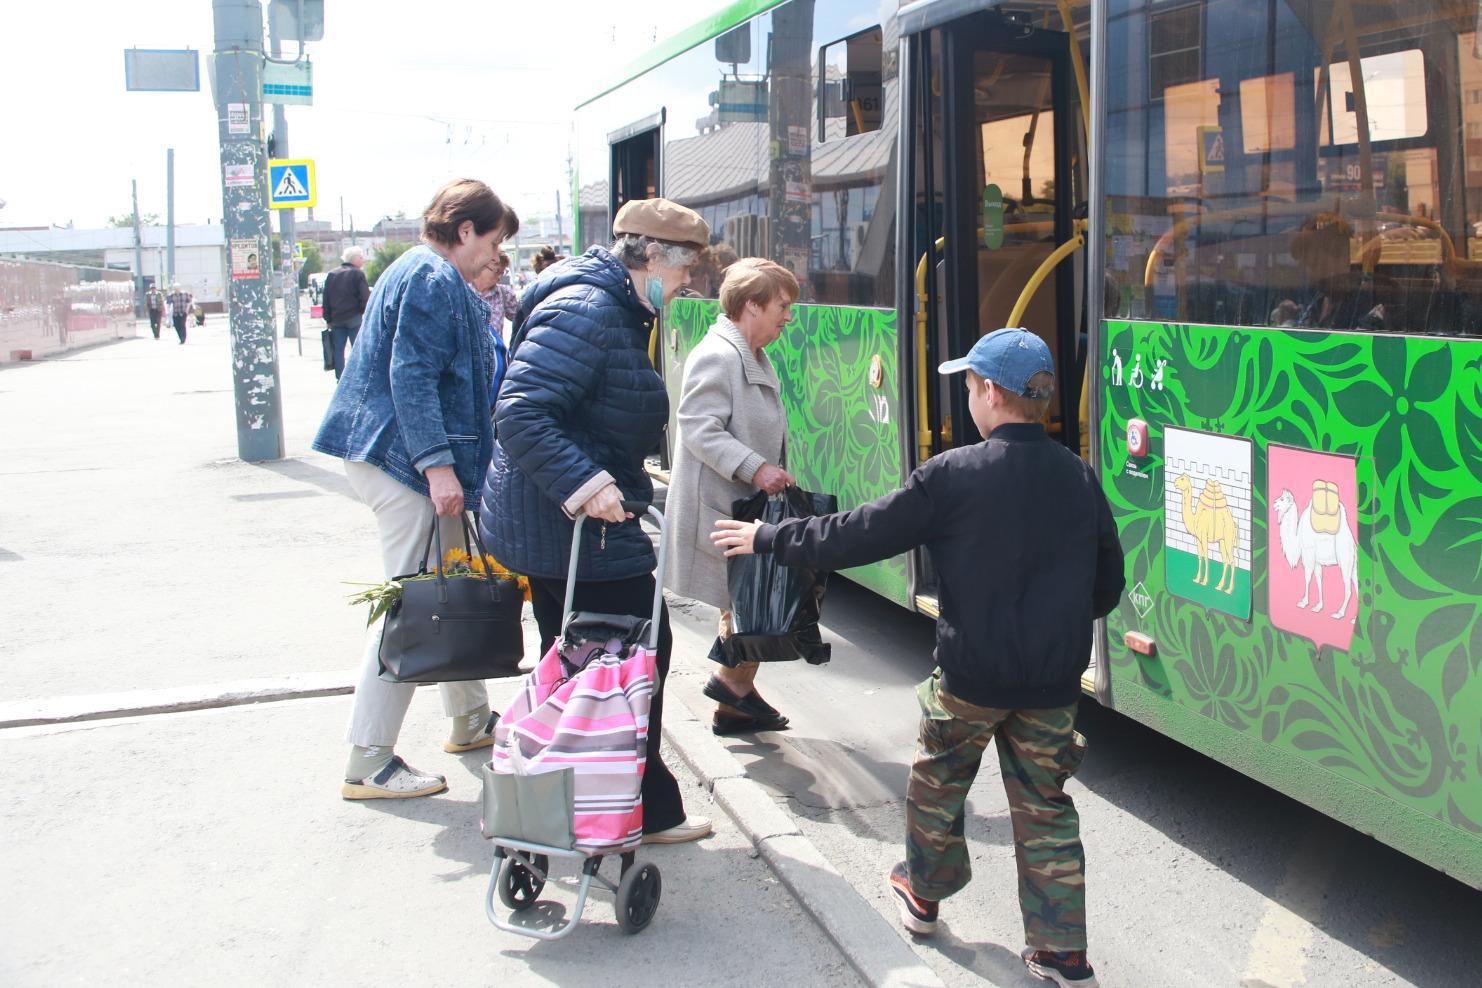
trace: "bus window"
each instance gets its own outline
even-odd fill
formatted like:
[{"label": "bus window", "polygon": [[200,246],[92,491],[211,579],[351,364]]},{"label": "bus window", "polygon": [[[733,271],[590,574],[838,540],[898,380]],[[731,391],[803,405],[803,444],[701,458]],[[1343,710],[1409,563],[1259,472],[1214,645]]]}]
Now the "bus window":
[{"label": "bus window", "polygon": [[883,117],[883,48],[881,27],[875,26],[821,49],[819,79],[819,142],[879,130]]},{"label": "bus window", "polygon": [[1482,63],[1475,44],[1475,4],[1452,0],[1421,4],[1406,0],[1277,2],[1254,6],[1241,0],[1203,0],[1173,8],[1143,0],[1108,0],[1108,50],[1128,53],[1124,68],[1108,76],[1105,139],[1107,269],[1125,316],[1220,325],[1312,328],[1442,335],[1482,335]]}]

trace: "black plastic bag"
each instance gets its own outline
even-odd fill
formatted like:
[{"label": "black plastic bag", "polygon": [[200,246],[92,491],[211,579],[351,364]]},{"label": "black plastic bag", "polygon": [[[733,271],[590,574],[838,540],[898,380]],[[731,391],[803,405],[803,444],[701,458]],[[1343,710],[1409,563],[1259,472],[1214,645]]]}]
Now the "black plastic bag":
[{"label": "black plastic bag", "polygon": [[323,369],[331,372],[334,368],[334,350],[332,338],[332,331],[324,328],[321,332],[321,341]]},{"label": "black plastic bag", "polygon": [[[732,635],[721,645],[728,666],[751,661],[783,661],[801,659],[815,665],[830,661],[831,645],[822,642],[819,625],[828,572],[782,565],[770,554],[731,557],[728,561],[728,587],[732,605]],[[732,504],[732,514],[736,520],[775,523],[792,518],[803,518],[837,512],[837,497],[789,487],[781,496],[772,497],[762,492]]]}]

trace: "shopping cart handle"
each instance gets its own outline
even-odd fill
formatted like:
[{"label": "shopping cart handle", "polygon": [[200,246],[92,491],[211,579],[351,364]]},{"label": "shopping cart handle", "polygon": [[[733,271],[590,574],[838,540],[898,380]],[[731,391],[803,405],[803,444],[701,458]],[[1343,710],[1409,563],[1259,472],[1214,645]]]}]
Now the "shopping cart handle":
[{"label": "shopping cart handle", "polygon": [[624,511],[638,517],[644,516],[647,512],[650,506],[650,502],[627,500],[623,500],[620,505]]}]

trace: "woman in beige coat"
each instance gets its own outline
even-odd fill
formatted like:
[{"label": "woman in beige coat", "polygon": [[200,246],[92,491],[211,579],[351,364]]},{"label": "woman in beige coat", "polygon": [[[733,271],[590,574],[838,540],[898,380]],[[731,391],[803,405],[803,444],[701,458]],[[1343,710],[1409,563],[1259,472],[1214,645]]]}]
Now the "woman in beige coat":
[{"label": "woman in beige coat", "polygon": [[[726,559],[708,538],[717,519],[731,517],[731,503],[761,490],[774,495],[796,481],[785,470],[787,426],[778,379],[764,348],[781,336],[799,292],[798,280],[785,268],[766,259],[744,258],[729,266],[718,294],[723,313],[687,359],[677,415],[679,439],[667,501],[671,538],[665,584],[674,592],[721,608],[719,636],[722,640],[731,634]],[[717,735],[784,728],[789,722],[761,698],[753,686],[759,663],[726,666],[724,650],[716,647],[710,657],[720,663],[704,688],[705,695],[718,703],[712,727]]]}]

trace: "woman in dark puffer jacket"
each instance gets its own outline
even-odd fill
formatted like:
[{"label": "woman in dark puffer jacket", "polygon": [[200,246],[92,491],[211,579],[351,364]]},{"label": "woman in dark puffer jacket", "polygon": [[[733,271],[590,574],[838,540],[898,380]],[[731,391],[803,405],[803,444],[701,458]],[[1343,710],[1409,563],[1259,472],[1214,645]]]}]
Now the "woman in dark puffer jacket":
[{"label": "woman in dark puffer jacket", "polygon": [[[689,270],[708,243],[709,227],[697,213],[665,199],[629,201],[616,214],[612,249],[595,247],[546,271],[524,295],[509,367],[495,409],[496,442],[483,493],[479,522],[492,552],[510,569],[530,577],[534,610],[544,652],[560,633],[574,518],[584,513],[574,609],[649,617],[655,591],[653,547],[638,520],[623,510],[622,501],[650,502],[654,493],[643,460],[659,440],[668,416],[668,394],[649,360],[647,345],[656,313],[689,282]],[[672,640],[666,607],[661,613],[657,666],[660,679],[650,711],[647,758],[642,785],[645,843],[676,843],[701,838],[712,831],[708,819],[686,816],[676,779],[659,758],[664,682],[668,671]]]}]

